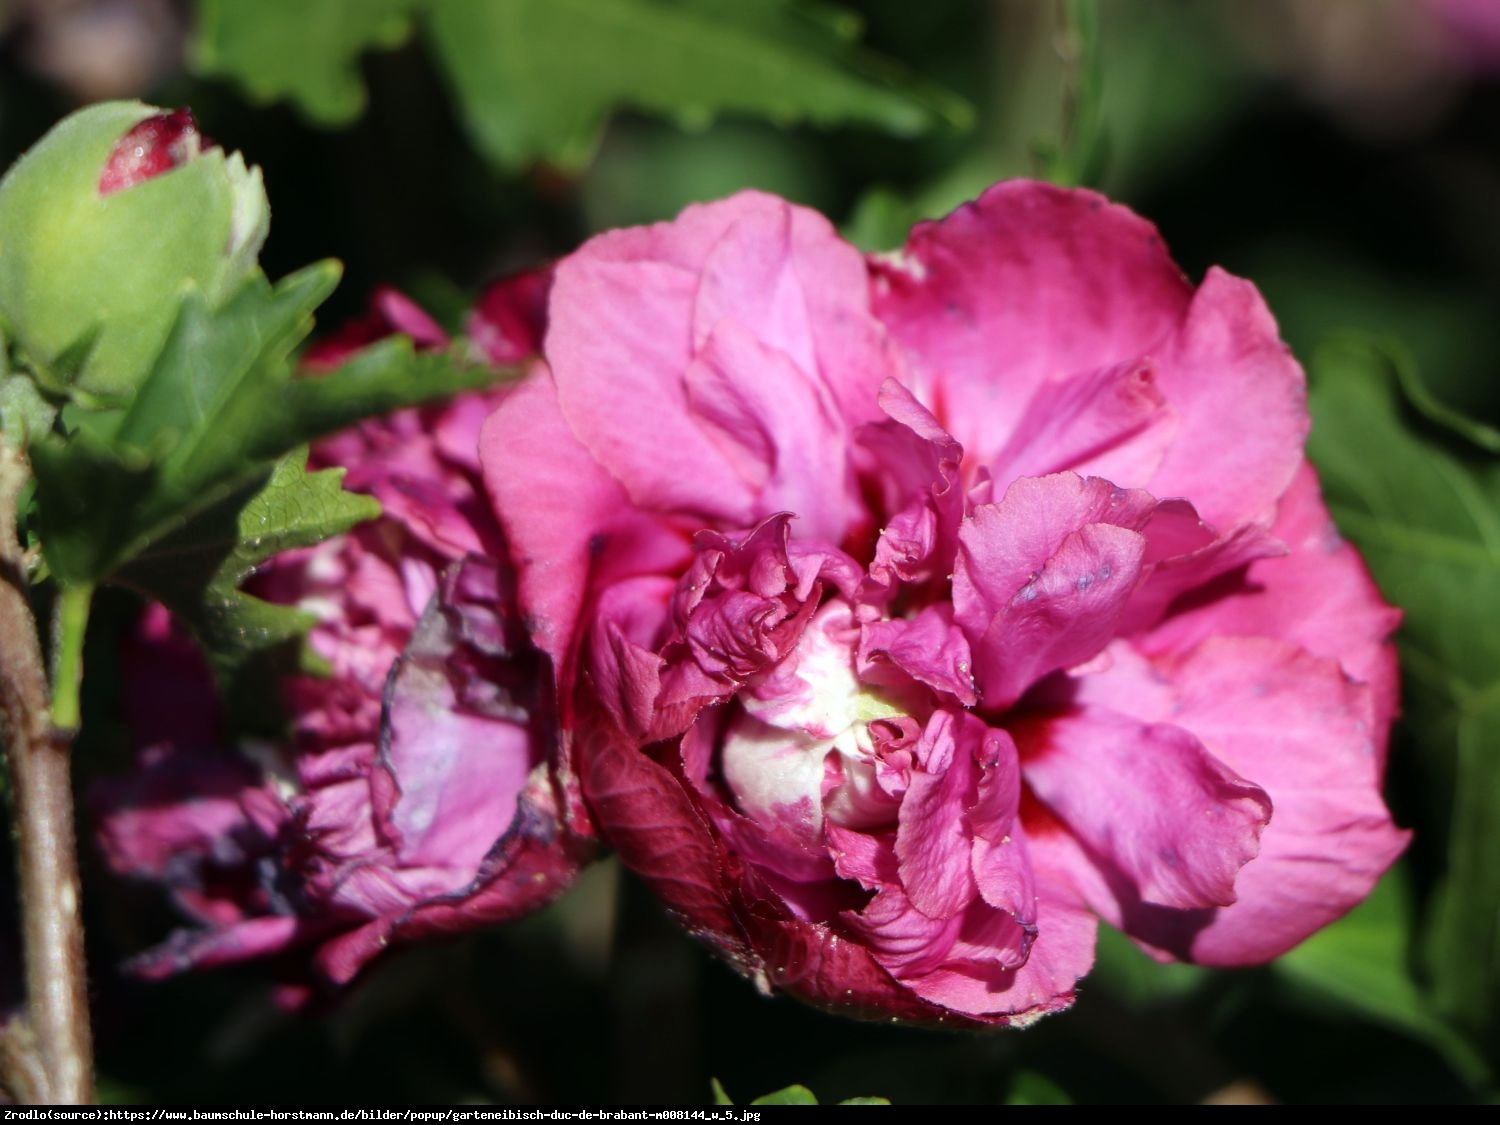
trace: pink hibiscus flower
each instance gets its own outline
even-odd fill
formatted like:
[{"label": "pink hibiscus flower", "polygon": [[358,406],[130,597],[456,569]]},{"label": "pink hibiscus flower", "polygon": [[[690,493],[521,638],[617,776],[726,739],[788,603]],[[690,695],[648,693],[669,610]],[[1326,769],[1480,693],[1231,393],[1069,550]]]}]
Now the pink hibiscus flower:
[{"label": "pink hibiscus flower", "polygon": [[851,1014],[964,1024],[1023,1023],[1067,1005],[1092,962],[1097,917],[1121,928],[1155,956],[1234,966],[1272,959],[1359,902],[1405,845],[1380,799],[1387,731],[1396,706],[1392,611],[1331,525],[1302,448],[1308,424],[1302,377],[1254,286],[1214,269],[1195,290],[1147,222],[1091,193],[1013,182],[913,234],[904,252],[865,260],[815,214],[757,193],[687,210],[674,222],[599,236],[555,268],[542,359],[486,423],[480,445],[484,479],[516,571],[519,614],[554,673],[563,750],[599,829],[685,925],[759,985]]}]

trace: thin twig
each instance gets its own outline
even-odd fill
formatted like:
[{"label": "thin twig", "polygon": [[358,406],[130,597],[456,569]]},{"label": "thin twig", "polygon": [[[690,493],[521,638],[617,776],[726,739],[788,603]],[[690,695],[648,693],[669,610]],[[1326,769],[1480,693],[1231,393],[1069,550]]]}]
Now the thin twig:
[{"label": "thin twig", "polygon": [[74,730],[54,726],[37,624],[28,602],[25,560],[17,534],[17,502],[29,477],[23,456],[0,435],[0,712],[4,718],[15,808],[27,1003],[24,1027],[7,1027],[0,1062],[11,1093],[53,1104],[88,1104],[94,1099],[92,1060],[70,772],[70,749]]}]

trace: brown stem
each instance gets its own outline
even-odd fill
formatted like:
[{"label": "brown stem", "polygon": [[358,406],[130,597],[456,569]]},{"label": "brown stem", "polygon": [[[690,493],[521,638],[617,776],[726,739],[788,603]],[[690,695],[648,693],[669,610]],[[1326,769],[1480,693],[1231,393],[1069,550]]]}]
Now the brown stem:
[{"label": "brown stem", "polygon": [[4,1080],[12,1093],[52,1104],[87,1104],[93,1101],[94,1087],[70,772],[70,748],[74,732],[53,726],[44,661],[37,626],[27,598],[27,572],[17,533],[17,501],[28,475],[23,456],[0,435],[0,705],[10,766],[15,810],[27,1004],[24,1028],[8,1027],[0,1060]]}]

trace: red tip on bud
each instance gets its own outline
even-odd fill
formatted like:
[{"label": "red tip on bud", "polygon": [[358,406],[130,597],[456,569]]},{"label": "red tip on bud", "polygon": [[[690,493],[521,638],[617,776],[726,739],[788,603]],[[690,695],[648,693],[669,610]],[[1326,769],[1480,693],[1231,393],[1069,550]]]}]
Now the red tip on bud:
[{"label": "red tip on bud", "polygon": [[99,181],[98,190],[101,195],[108,195],[162,174],[187,162],[201,151],[205,142],[189,109],[184,108],[146,117],[123,136],[112,151]]}]

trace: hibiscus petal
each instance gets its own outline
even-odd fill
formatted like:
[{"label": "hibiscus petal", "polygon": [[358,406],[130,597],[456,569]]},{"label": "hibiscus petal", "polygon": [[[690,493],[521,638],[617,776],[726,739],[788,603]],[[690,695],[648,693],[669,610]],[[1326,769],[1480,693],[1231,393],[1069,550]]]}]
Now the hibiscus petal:
[{"label": "hibiscus petal", "polygon": [[1133,359],[1091,371],[1059,374],[1038,388],[1006,446],[995,457],[990,470],[1001,480],[1073,470],[1125,482],[1148,481],[1160,463],[1177,428],[1176,417],[1157,386],[1150,363]]},{"label": "hibiscus petal", "polygon": [[725,893],[727,858],[721,851],[708,824],[678,778],[630,744],[617,741],[605,728],[594,726],[579,751],[585,793],[609,841],[626,865],[647,881],[669,909],[733,962],[747,955],[733,939],[740,931]]},{"label": "hibiscus petal", "polygon": [[1120,491],[1102,481],[1061,474],[1053,477],[1015,481],[1000,504],[980,506],[962,528],[952,590],[957,620],[969,637],[981,696],[987,708],[1007,707],[1045,674],[1088,660],[1109,642],[1139,579],[1148,541],[1129,525],[1142,526],[1156,504],[1146,493]]},{"label": "hibiscus petal", "polygon": [[[642,507],[689,514],[702,521],[746,526],[795,500],[806,502],[814,531],[836,542],[859,507],[853,492],[816,477],[818,493],[804,474],[808,467],[846,477],[842,449],[851,425],[843,410],[861,422],[875,413],[869,398],[888,373],[877,327],[867,312],[858,256],[839,240],[826,220],[771,197],[749,193],[697,209],[675,222],[594,239],[556,267],[545,352],[556,376],[559,405],[579,439]],[[827,327],[833,340],[816,338]]]},{"label": "hibiscus petal", "polygon": [[708,431],[693,417],[684,376],[693,360],[687,319],[698,284],[694,272],[652,260],[622,262],[602,258],[591,242],[557,266],[545,352],[556,382],[559,407],[573,432],[594,458],[624,486],[634,504],[654,510],[686,512],[703,521],[747,525],[755,516],[755,490]]},{"label": "hibiscus petal", "polygon": [[1268,517],[1300,466],[1309,425],[1303,372],[1280,337],[1274,320],[1255,286],[1213,267],[1197,291],[1180,330],[1158,356],[1161,387],[1182,423],[1160,466],[1147,485],[1157,496],[1189,495],[1204,518],[1222,529]]},{"label": "hibiscus petal", "polygon": [[1178,726],[1142,723],[1123,714],[1091,707],[1078,707],[1066,713],[1016,722],[1010,729],[1020,751],[1027,784],[1084,846],[1110,885],[1123,884],[1142,901],[1179,908],[1226,905],[1234,901],[1235,875],[1257,853],[1259,836],[1272,811],[1268,796],[1209,753],[1192,734]]},{"label": "hibiscus petal", "polygon": [[[560,414],[551,375],[539,364],[494,413],[482,431],[480,453],[487,489],[505,530],[518,576],[519,602],[535,644],[553,658],[559,676],[567,679],[576,648],[576,623],[589,588],[636,574],[675,573],[691,558],[688,540],[662,521],[630,505],[623,489],[590,457]],[[563,693],[562,706],[569,707],[568,693]]]},{"label": "hibiscus petal", "polygon": [[924,607],[915,617],[871,622],[862,626],[858,659],[862,679],[879,679],[878,663],[887,661],[916,680],[953,697],[962,704],[970,706],[977,702],[969,643],[962,630],[953,621],[952,609],[947,604]]},{"label": "hibiscus petal", "polygon": [[1283,639],[1322,657],[1337,660],[1350,675],[1371,685],[1382,749],[1384,733],[1395,713],[1397,694],[1395,649],[1387,642],[1400,620],[1400,612],[1384,602],[1355,550],[1340,537],[1322,501],[1315,472],[1306,461],[1281,501],[1272,534],[1289,546],[1288,555],[1254,562],[1242,580],[1230,579],[1215,584],[1191,605],[1178,606],[1172,616],[1139,641],[1151,653],[1185,652],[1212,635],[1262,635]]},{"label": "hibiscus petal", "polygon": [[1378,791],[1381,766],[1370,689],[1347,680],[1335,665],[1273,638],[1212,638],[1186,656],[1166,663],[1164,671],[1178,692],[1177,720],[1197,734],[1220,761],[1263,786],[1275,806],[1275,815],[1262,836],[1259,856],[1241,871],[1235,883],[1236,901],[1203,921],[1151,916],[1128,928],[1134,937],[1156,948],[1208,964],[1230,965],[1262,962],[1281,954],[1361,901],[1404,848],[1410,835],[1394,826]]},{"label": "hibiscus petal", "polygon": [[876,313],[910,354],[916,391],[977,464],[988,465],[1012,441],[1033,403],[1057,375],[1096,371],[1152,354],[1173,332],[1189,303],[1192,291],[1150,223],[1093,193],[1021,181],[996,185],[943,220],[918,226],[901,254],[872,261]]},{"label": "hibiscus petal", "polygon": [[393,805],[375,808],[376,817],[388,817],[402,865],[436,867],[451,872],[453,889],[471,882],[486,854],[509,827],[516,814],[517,801],[532,769],[543,757],[551,729],[541,730],[543,705],[536,692],[540,669],[533,651],[518,651],[507,659],[526,663],[531,670],[515,694],[501,688],[508,675],[497,670],[485,680],[496,687],[491,699],[461,701],[453,673],[456,650],[463,644],[461,619],[466,607],[455,596],[463,568],[493,569],[495,564],[478,559],[458,563],[445,583],[445,598],[436,599],[420,620],[387,686],[378,768],[388,772],[397,796]]},{"label": "hibiscus petal", "polygon": [[839,543],[851,519],[861,506],[849,462],[847,431],[827,386],[803,371],[784,354],[756,340],[744,327],[730,320],[719,323],[684,374],[689,407],[700,429],[712,438],[739,475],[757,493],[756,516],[785,509],[797,513],[804,535]]},{"label": "hibiscus petal", "polygon": [[800,370],[826,388],[841,415],[838,433],[847,433],[859,423],[878,416],[870,396],[891,371],[884,334],[870,310],[865,264],[859,253],[841,239],[824,215],[758,192],[744,192],[707,209],[722,212],[726,226],[706,256],[692,316],[694,346],[699,349],[725,320],[740,324],[765,345],[784,354]]},{"label": "hibiscus petal", "polygon": [[[916,750],[925,767],[914,773],[900,808],[896,846],[902,889],[912,905],[933,919],[945,919],[960,914],[977,893],[971,866],[971,844],[965,811],[973,804],[975,785],[974,754],[983,724],[972,716],[939,710],[929,721]],[[940,751],[929,748],[946,742]]]}]

